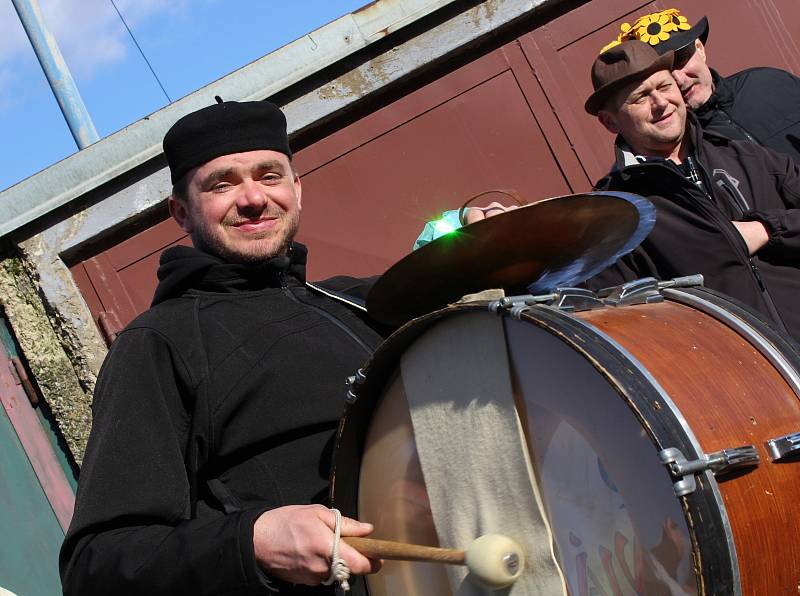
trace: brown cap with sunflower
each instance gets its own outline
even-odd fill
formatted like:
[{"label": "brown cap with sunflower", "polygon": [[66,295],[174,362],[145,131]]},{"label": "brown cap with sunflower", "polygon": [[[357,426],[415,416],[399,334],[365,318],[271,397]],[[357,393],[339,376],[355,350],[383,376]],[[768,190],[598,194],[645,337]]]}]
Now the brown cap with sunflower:
[{"label": "brown cap with sunflower", "polygon": [[704,45],[708,36],[709,24],[705,16],[693,26],[689,24],[687,18],[681,15],[678,9],[672,8],[660,12],[648,14],[638,18],[632,25],[628,23],[622,23],[619,36],[601,49],[601,54],[627,40],[639,40],[654,47],[659,54],[677,50],[699,38]]},{"label": "brown cap with sunflower", "polygon": [[659,55],[652,46],[633,40],[627,40],[602,53],[597,57],[593,65],[591,74],[594,91],[585,103],[585,109],[589,114],[596,115],[617,90],[626,85],[638,81],[642,81],[655,72],[662,70],[671,70],[673,66],[674,55],[671,51],[663,55]]}]

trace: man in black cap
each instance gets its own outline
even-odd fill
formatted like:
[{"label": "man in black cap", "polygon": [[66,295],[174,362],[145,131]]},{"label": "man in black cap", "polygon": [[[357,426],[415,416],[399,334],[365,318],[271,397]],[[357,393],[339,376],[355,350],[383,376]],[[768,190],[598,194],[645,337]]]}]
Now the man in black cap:
[{"label": "man in black cap", "polygon": [[705,16],[692,27],[676,8],[663,11],[642,16],[632,25],[625,23],[617,39],[611,45],[625,40],[638,39],[653,46],[660,55],[675,52],[673,75],[681,90],[685,103],[694,112],[703,128],[737,140],[750,140],[790,155],[796,162],[800,164],[800,78],[780,69],[765,67],[750,68],[725,78],[708,66],[706,60],[706,43],[709,31],[708,21]]},{"label": "man in black cap", "polygon": [[627,191],[648,197],[658,210],[655,228],[639,247],[589,283],[595,289],[649,276],[664,280],[702,272],[706,286],[733,296],[766,316],[775,326],[800,340],[800,311],[795,306],[800,284],[800,170],[789,157],[748,141],[736,141],[702,128],[685,105],[678,85],[672,75],[674,52],[659,55],[650,45],[633,40],[616,44],[599,55],[592,68],[593,92],[584,105],[587,112],[596,116],[607,129],[616,134],[616,167],[596,185],[599,190]]},{"label": "man in black cap", "polygon": [[[168,208],[179,225],[190,234],[194,248],[179,246],[163,251],[158,286],[151,308],[132,322],[115,340],[103,365],[94,394],[94,422],[82,469],[74,516],[60,556],[64,594],[164,595],[187,594],[333,594],[333,588],[319,583],[376,570],[380,562],[369,560],[335,537],[338,513],[326,507],[334,435],[344,406],[344,379],[355,372],[381,339],[351,308],[356,300],[338,300],[336,293],[305,282],[306,249],[294,241],[301,208],[301,181],[292,167],[284,114],[269,102],[224,102],[180,118],[164,137],[164,148],[174,185]],[[371,525],[342,518],[341,536],[362,536],[371,532]],[[338,544],[340,561],[331,561],[334,542]]]}]

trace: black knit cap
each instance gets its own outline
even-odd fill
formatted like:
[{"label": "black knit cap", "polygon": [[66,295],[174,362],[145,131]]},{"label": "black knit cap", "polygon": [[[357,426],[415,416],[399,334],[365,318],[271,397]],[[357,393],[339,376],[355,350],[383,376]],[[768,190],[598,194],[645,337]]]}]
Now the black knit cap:
[{"label": "black knit cap", "polygon": [[166,133],[163,143],[164,152],[171,172],[171,180],[174,185],[192,169],[223,155],[256,150],[273,150],[285,154],[290,160],[292,155],[288,142],[286,117],[276,105],[267,101],[241,102],[227,101],[203,108],[182,117]]}]

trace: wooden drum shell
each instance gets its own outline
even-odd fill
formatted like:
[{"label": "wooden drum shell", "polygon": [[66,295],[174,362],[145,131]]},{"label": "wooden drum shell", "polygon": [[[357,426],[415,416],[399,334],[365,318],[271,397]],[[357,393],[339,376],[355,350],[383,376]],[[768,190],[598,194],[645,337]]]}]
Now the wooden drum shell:
[{"label": "wooden drum shell", "polygon": [[768,439],[800,431],[800,400],[788,382],[760,351],[734,330],[692,307],[671,301],[656,304],[602,309],[575,314],[581,319],[610,336],[641,363],[655,377],[688,422],[703,451],[708,453],[743,445],[755,445],[762,460],[758,467],[717,479],[736,546],[742,594],[796,594],[800,585],[800,543],[791,538],[798,530],[800,508],[797,503],[800,480],[800,462],[773,463],[765,444]]}]

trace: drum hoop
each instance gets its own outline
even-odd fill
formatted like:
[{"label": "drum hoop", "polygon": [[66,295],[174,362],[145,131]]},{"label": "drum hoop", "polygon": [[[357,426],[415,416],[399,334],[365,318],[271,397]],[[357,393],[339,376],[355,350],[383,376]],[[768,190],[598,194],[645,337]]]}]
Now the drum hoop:
[{"label": "drum hoop", "polygon": [[[520,318],[539,325],[545,330],[557,334],[574,349],[579,352],[606,378],[637,417],[657,448],[676,447],[689,459],[698,458],[704,453],[698,441],[685,419],[667,393],[647,369],[628,351],[615,340],[597,328],[567,312],[546,306],[534,306],[523,311]],[[701,526],[688,524],[696,555],[712,553],[720,543],[719,531],[723,533],[727,556],[721,555],[714,561],[700,560],[701,579],[704,586],[713,586],[714,593],[728,593],[741,596],[740,572],[729,518],[716,480],[711,472],[707,470],[702,473],[705,482],[698,484],[695,491],[678,499],[687,515],[693,510],[706,522]],[[632,365],[638,376],[634,387],[634,375],[614,376],[608,363],[624,363]],[[601,362],[597,353],[588,353],[584,343],[576,340],[581,335],[589,334],[595,336],[597,352],[604,350],[606,358]],[[664,406],[657,413],[649,406],[656,397]],[[651,412],[649,417],[644,417],[644,412]],[[707,523],[714,520],[715,524]]]}]

